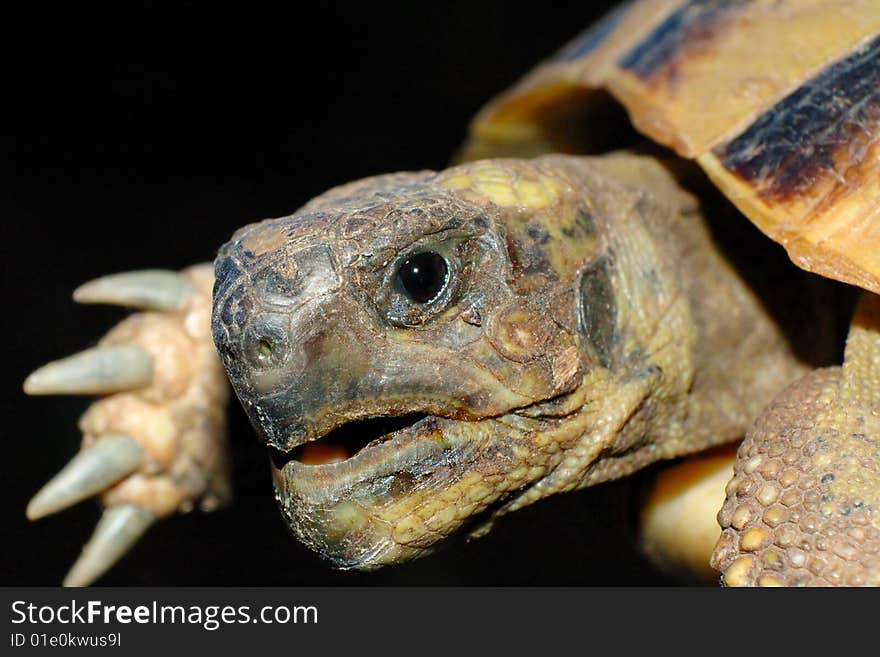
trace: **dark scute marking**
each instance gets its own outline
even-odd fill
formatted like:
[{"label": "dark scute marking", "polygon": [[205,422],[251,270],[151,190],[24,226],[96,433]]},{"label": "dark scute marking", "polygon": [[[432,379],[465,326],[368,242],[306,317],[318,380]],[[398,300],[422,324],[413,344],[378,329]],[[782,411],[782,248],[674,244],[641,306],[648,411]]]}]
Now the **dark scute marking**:
[{"label": "dark scute marking", "polygon": [[533,225],[528,225],[526,229],[528,236],[537,243],[542,245],[547,243],[551,240],[549,234],[545,228]]},{"label": "dark scute marking", "polygon": [[243,274],[237,266],[232,258],[223,256],[222,250],[215,262],[215,278],[213,290],[213,299],[219,299],[224,295],[243,278]]},{"label": "dark scute marking", "polygon": [[825,173],[834,170],[834,154],[845,148],[849,165],[859,163],[866,155],[865,145],[876,138],[880,119],[880,36],[842,60],[832,65],[800,87],[762,115],[739,136],[727,144],[716,147],[713,151],[726,169],[757,187],[761,197],[770,200],[783,201],[810,187]]},{"label": "dark scute marking", "polygon": [[520,255],[522,251],[522,247],[518,241],[514,237],[507,235],[505,239],[508,255],[512,268],[515,271],[520,270],[524,264],[523,259]]},{"label": "dark scute marking", "polygon": [[610,368],[613,363],[613,349],[617,340],[617,312],[611,272],[612,265],[610,256],[604,255],[597,258],[582,275],[580,286],[580,320],[583,333],[586,339],[595,351],[603,367]]},{"label": "dark scute marking", "polygon": [[588,210],[580,209],[576,218],[576,225],[581,228],[585,235],[593,235],[596,231],[596,222],[594,217]]},{"label": "dark scute marking", "polygon": [[[528,276],[539,274],[552,275],[544,250],[541,246],[549,240],[549,234],[546,239],[540,239],[540,233],[538,239],[532,237],[527,228],[526,235],[519,238],[509,235],[505,239],[510,262],[515,277]],[[541,232],[546,235],[546,230]]]},{"label": "dark scute marking", "polygon": [[263,295],[270,295],[282,297],[293,298],[298,291],[299,283],[295,273],[292,278],[285,274],[289,272],[281,272],[277,267],[267,266],[252,276],[252,281],[256,289]]},{"label": "dark scute marking", "polygon": [[227,339],[236,337],[244,327],[245,318],[251,309],[251,301],[248,293],[249,281],[236,258],[229,255],[239,250],[230,243],[226,243],[221,249],[215,261],[215,276],[213,292],[212,333],[218,348]]},{"label": "dark scute marking", "polygon": [[238,336],[244,329],[246,324],[246,320],[252,309],[253,305],[249,296],[239,287],[230,294],[220,308],[220,312],[215,312],[215,316],[222,324],[231,336]]},{"label": "dark scute marking", "polygon": [[562,48],[552,59],[559,61],[572,61],[580,58],[588,54],[601,44],[614,30],[632,5],[635,0],[629,0],[606,14],[605,16],[578,35]]},{"label": "dark scute marking", "polygon": [[581,209],[575,218],[573,226],[565,226],[560,230],[564,236],[571,238],[583,236],[590,236],[596,233],[596,224],[595,219],[589,211]]},{"label": "dark scute marking", "polygon": [[646,38],[635,46],[620,59],[619,65],[645,81],[663,70],[677,59],[683,50],[693,43],[711,41],[714,37],[722,19],[730,11],[749,4],[752,0],[690,0],[660,23]]}]

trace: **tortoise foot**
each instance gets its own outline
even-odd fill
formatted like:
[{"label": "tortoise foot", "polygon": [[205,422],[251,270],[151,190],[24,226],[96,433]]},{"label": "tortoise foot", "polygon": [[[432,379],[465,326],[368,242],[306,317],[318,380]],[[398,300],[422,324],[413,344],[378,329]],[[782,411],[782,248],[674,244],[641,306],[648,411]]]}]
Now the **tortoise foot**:
[{"label": "tortoise foot", "polygon": [[23,384],[27,394],[101,394],[81,418],[78,426],[83,436],[80,452],[31,499],[26,512],[31,521],[54,513],[97,494],[106,508],[89,542],[65,579],[64,585],[88,585],[110,568],[156,519],[197,507],[208,511],[229,501],[230,493],[226,455],[224,410],[229,391],[210,333],[212,266],[199,265],[180,272],[144,271],[108,276],[83,285],[74,294],[75,300],[85,303],[110,303],[143,309],[114,326],[94,348],[49,364],[32,373]]},{"label": "tortoise foot", "polygon": [[852,326],[842,367],[815,371],[782,393],[756,422],[740,448],[724,506],[718,516],[723,531],[712,557],[712,565],[722,573],[723,583],[730,586],[769,586],[880,585],[880,386],[880,297],[866,292]]}]

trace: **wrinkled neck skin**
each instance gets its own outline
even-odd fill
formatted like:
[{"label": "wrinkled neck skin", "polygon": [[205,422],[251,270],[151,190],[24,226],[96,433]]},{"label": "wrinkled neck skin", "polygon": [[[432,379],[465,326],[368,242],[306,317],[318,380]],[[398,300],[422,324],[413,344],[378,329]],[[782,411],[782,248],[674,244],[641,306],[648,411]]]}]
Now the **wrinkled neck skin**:
[{"label": "wrinkled neck skin", "polygon": [[[357,418],[418,412],[427,416],[338,462],[310,465],[291,458],[273,467],[277,500],[295,535],[338,567],[368,569],[426,554],[442,538],[462,530],[485,531],[495,517],[549,495],[624,476],[648,464],[739,438],[766,401],[803,371],[777,327],[712,244],[693,201],[651,160],[620,154],[599,158],[553,157],[468,163],[439,173],[401,174],[352,183],[317,198],[293,216],[244,228],[221,252],[216,268],[214,335],[234,388],[264,440],[287,452]],[[435,304],[403,311],[400,299],[383,300],[399,259],[421,250],[442,253],[450,264],[451,282]],[[295,285],[277,281],[285,266],[305,272],[314,295],[279,301],[279,289],[293,298]],[[266,365],[246,356],[268,321],[278,344]]]},{"label": "wrinkled neck skin", "polygon": [[[810,369],[795,356],[783,333],[731,265],[720,255],[701,217],[695,199],[681,190],[656,162],[620,153],[598,158],[552,158],[579,183],[591,213],[604,223],[604,254],[579,273],[581,310],[604,286],[586,286],[583,281],[600,277],[603,266],[611,277],[612,302],[604,306],[616,316],[607,366],[587,371],[578,389],[563,399],[517,411],[516,415],[553,422],[553,429],[539,428],[544,443],[555,443],[546,474],[499,508],[475,534],[484,533],[495,517],[550,495],[626,476],[654,462],[688,454],[740,439],[770,398]],[[555,404],[565,408],[566,413],[552,420]],[[591,348],[589,325],[586,329],[586,352]]]}]

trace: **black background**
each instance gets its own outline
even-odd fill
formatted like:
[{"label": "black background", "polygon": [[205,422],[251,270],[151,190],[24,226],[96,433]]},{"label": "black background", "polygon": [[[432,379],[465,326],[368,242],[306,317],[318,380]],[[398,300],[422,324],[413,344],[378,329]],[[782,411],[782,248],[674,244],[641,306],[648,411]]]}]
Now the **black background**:
[{"label": "black background", "polygon": [[[2,521],[0,584],[58,584],[94,526],[100,510],[93,502],[32,524],[23,519],[27,499],[72,456],[78,445],[77,419],[87,404],[84,398],[26,398],[19,389],[26,374],[40,364],[89,346],[124,313],[116,309],[74,306],[69,295],[77,284],[104,273],[148,267],[178,268],[209,259],[238,226],[260,218],[287,214],[329,186],[367,175],[396,170],[442,167],[464,135],[467,120],[481,105],[586,26],[611,3],[602,2],[546,7],[493,2],[327,5],[286,3],[283,11],[217,4],[160,9],[117,3],[75,3],[7,13],[2,25],[2,165],[0,189],[3,381],[2,464]],[[101,581],[106,584],[607,584],[663,582],[635,550],[631,517],[634,493],[631,484],[618,483],[540,503],[506,518],[489,537],[475,542],[454,541],[430,558],[371,574],[333,572],[291,539],[274,506],[265,455],[237,406],[231,413],[237,502],[223,512],[172,518],[155,526],[129,556]]]}]

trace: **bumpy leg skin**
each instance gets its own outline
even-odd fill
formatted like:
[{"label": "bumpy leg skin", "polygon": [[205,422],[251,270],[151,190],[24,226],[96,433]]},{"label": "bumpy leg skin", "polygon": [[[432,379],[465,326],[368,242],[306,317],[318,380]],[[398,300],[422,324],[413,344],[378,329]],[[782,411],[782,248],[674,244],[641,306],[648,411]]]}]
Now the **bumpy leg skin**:
[{"label": "bumpy leg skin", "polygon": [[829,585],[880,585],[880,297],[866,293],[860,304],[848,338],[843,367],[816,371],[780,395],[756,422],[740,448],[724,506],[717,516],[723,531],[712,558],[713,566],[722,573],[722,582],[728,586]]},{"label": "bumpy leg skin", "polygon": [[188,512],[196,506],[208,511],[228,502],[230,495],[225,428],[225,409],[229,387],[213,345],[210,330],[212,266],[204,264],[180,272],[144,271],[104,277],[80,287],[73,296],[82,303],[109,303],[147,309],[126,318],[105,335],[97,347],[44,366],[29,376],[23,387],[28,394],[100,394],[105,396],[91,405],[78,424],[83,436],[81,451],[28,503],[27,516],[33,520],[55,513],[93,495],[99,495],[106,509],[93,535],[65,579],[65,585],[88,585],[115,563],[156,519],[178,512]]}]

